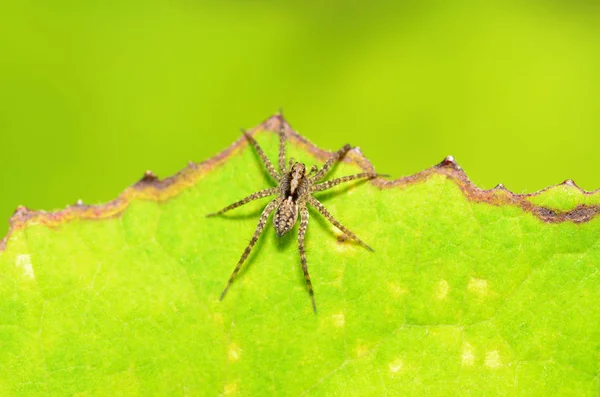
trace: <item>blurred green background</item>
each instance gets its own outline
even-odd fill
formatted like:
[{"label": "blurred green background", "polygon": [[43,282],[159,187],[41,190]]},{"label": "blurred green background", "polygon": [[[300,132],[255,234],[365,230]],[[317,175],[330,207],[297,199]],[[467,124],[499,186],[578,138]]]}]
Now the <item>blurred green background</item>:
[{"label": "blurred green background", "polygon": [[472,1],[369,2],[341,1],[312,2],[151,0],[51,1],[26,0],[0,3],[0,236],[6,232],[9,218],[17,205],[46,210],[61,208],[80,199],[87,203],[108,202],[150,169],[162,177],[174,174],[190,160],[201,161],[230,145],[240,135],[239,127],[251,128],[282,107],[292,126],[322,148],[336,149],[346,142],[360,146],[379,171],[398,177],[420,171],[451,153],[479,187],[490,188],[501,182],[516,193],[532,192],[570,177],[588,191],[600,187],[598,147],[600,140],[600,11],[595,1]]}]

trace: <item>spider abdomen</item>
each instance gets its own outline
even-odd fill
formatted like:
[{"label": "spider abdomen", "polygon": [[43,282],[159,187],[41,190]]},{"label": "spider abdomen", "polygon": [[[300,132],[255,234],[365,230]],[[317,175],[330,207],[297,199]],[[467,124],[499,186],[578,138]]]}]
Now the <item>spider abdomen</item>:
[{"label": "spider abdomen", "polygon": [[273,222],[276,232],[279,237],[283,236],[286,233],[291,230],[296,222],[298,214],[298,206],[296,202],[292,196],[289,196],[282,200],[274,215]]}]

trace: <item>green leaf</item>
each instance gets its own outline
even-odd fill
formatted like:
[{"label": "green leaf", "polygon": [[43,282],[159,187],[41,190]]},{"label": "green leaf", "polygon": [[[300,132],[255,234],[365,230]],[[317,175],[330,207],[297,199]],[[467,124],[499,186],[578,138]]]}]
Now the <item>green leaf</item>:
[{"label": "green leaf", "polygon": [[[570,182],[532,195],[514,195],[501,187],[483,192],[473,185],[451,159],[418,174],[391,182],[382,180],[345,185],[318,196],[333,215],[375,249],[374,254],[345,239],[320,215],[312,211],[306,241],[309,268],[315,289],[319,313],[314,315],[299,263],[295,230],[279,240],[270,223],[223,302],[218,297],[254,230],[265,199],[254,202],[216,219],[204,216],[271,184],[254,151],[243,138],[209,161],[190,166],[177,175],[160,182],[150,173],[110,204],[95,206],[76,205],[52,214],[18,209],[0,256],[0,395],[225,395],[229,396],[300,395],[378,396],[383,395],[597,395],[600,353],[599,193],[584,193]],[[288,155],[310,164],[321,164],[328,155],[289,129]],[[254,130],[255,136],[273,161],[277,154],[277,115]],[[355,150],[334,170],[331,177],[354,173],[372,166]]]}]

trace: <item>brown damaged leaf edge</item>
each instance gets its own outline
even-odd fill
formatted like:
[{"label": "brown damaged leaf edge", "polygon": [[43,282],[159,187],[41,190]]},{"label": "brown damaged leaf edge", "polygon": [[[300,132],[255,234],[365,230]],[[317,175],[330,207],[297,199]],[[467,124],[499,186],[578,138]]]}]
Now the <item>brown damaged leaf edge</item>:
[{"label": "brown damaged leaf edge", "polygon": [[[28,224],[42,224],[53,227],[74,219],[98,220],[120,216],[133,199],[164,201],[177,195],[186,188],[195,184],[198,179],[222,163],[249,144],[243,135],[229,147],[209,160],[199,163],[190,162],[188,166],[175,175],[162,180],[150,171],[146,172],[141,180],[124,191],[117,199],[102,205],[85,205],[80,201],[73,205],[57,212],[34,211],[21,206],[16,211],[10,220],[10,228],[4,239],[0,241],[0,252],[5,250],[7,241],[12,233]],[[580,205],[570,211],[558,211],[533,204],[528,199],[552,187],[530,194],[515,194],[506,189],[500,184],[493,189],[481,190],[473,184],[450,155],[439,164],[416,174],[391,181],[377,178],[367,182],[382,189],[407,186],[426,180],[434,174],[442,174],[456,183],[469,200],[488,203],[495,206],[506,205],[516,206],[548,223],[572,222],[581,223],[589,221],[600,213],[600,205]],[[289,140],[300,146],[324,162],[332,153],[315,146],[291,128],[281,115],[276,114],[248,132],[254,134],[259,131],[277,131],[282,122]],[[362,154],[359,149],[352,149],[345,157],[344,162],[356,164],[366,172],[374,172],[374,167]],[[566,180],[563,184],[577,187],[572,180]],[[579,188],[583,194],[592,194],[599,191],[587,192]]]}]

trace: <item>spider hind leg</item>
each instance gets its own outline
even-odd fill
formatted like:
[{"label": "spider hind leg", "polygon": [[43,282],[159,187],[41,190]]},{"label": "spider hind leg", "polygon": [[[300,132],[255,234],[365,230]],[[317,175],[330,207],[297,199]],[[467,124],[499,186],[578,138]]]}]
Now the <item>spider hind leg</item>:
[{"label": "spider hind leg", "polygon": [[308,224],[309,214],[308,209],[305,205],[301,205],[299,209],[301,220],[298,235],[298,244],[301,261],[302,268],[307,286],[312,302],[313,309],[315,314],[317,313],[316,303],[315,301],[314,292],[308,269],[304,244],[305,236]]},{"label": "spider hind leg", "polygon": [[263,211],[260,218],[256,229],[248,245],[245,249],[242,255],[230,277],[227,284],[220,297],[220,300],[223,300],[227,292],[240,270],[242,265],[249,255],[252,249],[258,240],[263,231],[269,216],[277,207],[279,203],[279,199],[275,199],[268,204]]}]

